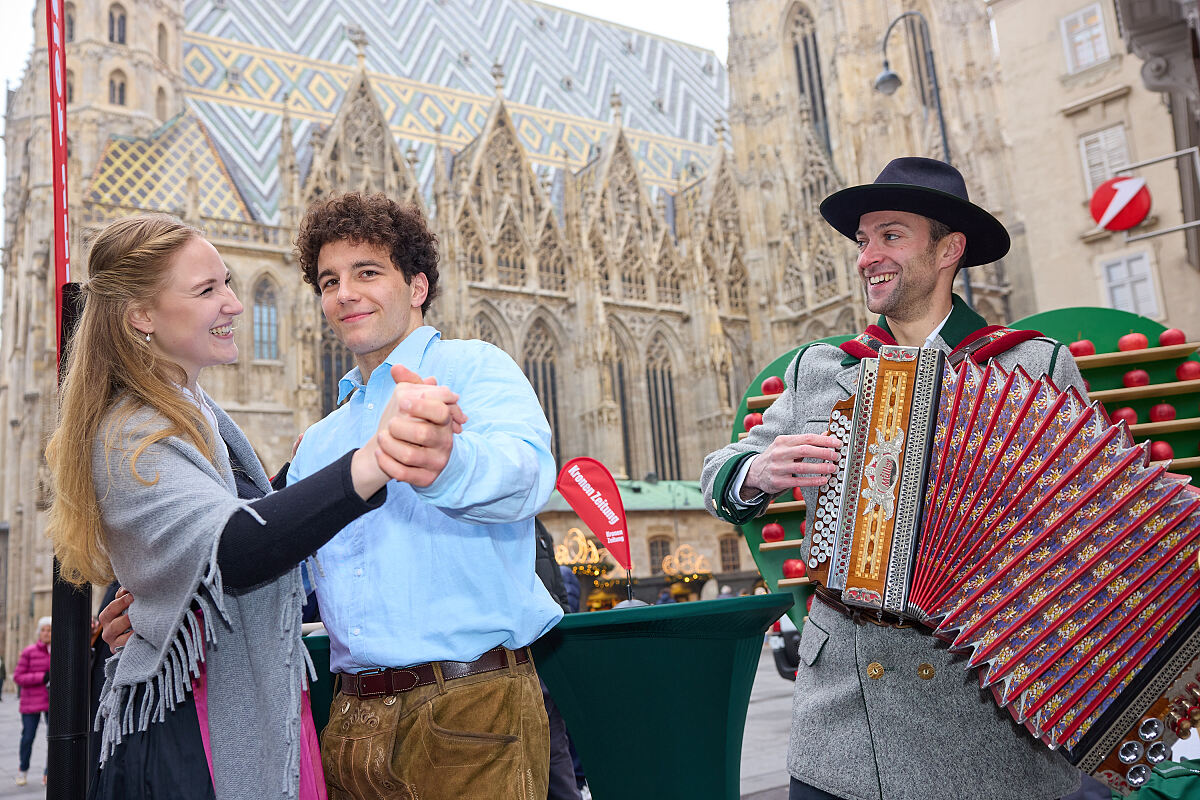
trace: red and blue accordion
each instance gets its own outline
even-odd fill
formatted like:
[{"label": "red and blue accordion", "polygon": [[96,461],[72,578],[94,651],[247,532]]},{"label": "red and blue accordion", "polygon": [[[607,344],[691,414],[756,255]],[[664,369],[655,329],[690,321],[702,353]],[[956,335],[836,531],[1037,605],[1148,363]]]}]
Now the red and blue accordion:
[{"label": "red and blue accordion", "polygon": [[1154,765],[1169,758],[1171,745],[1200,719],[1200,492],[1149,459],[1146,446],[1135,444],[1123,422],[1113,426],[1102,409],[1071,388],[1060,390],[1048,379],[967,360],[952,368],[938,350],[885,345],[877,357],[861,360],[858,394],[834,407],[829,430],[843,441],[838,470],[809,513],[812,536],[806,557],[810,577],[864,614],[894,615],[920,625],[968,656],[982,686],[1028,730],[1084,770],[1126,793],[1146,782]]}]

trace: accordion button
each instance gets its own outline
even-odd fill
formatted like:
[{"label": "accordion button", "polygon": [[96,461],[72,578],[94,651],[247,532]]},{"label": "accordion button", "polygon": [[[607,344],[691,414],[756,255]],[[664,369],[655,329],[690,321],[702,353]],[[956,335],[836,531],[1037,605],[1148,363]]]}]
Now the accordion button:
[{"label": "accordion button", "polygon": [[885,671],[882,665],[877,662],[871,662],[867,667],[867,673],[870,678],[876,680],[880,679],[884,675]]},{"label": "accordion button", "polygon": [[935,676],[936,672],[933,666],[927,663],[921,663],[917,669],[917,673],[920,678],[924,680],[930,680]]}]

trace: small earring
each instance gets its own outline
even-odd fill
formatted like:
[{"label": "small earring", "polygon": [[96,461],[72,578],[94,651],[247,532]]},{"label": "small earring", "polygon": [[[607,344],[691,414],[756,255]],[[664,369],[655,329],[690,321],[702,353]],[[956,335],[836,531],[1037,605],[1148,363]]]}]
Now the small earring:
[{"label": "small earring", "polygon": [[151,340],[151,334],[146,332],[145,336],[145,340],[148,344]]}]

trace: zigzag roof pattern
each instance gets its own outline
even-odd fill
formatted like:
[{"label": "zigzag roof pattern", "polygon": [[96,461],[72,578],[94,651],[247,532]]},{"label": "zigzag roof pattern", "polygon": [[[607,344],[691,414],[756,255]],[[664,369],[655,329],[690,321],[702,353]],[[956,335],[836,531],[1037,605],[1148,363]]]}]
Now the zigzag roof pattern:
[{"label": "zigzag roof pattern", "polygon": [[713,52],[526,0],[226,0],[187,0],[183,65],[190,103],[234,162],[230,167],[257,218],[277,220],[280,111],[286,98],[294,121],[296,146],[303,147],[315,126],[331,122],[355,72],[357,49],[347,36],[347,27],[359,26],[369,31],[365,65],[394,134],[407,146],[416,146],[421,184],[428,186],[432,175],[432,147],[436,141],[458,150],[480,133],[494,98],[492,63],[501,63],[506,74],[505,96],[517,130],[534,164],[581,167],[610,131],[609,95],[616,89],[622,96],[626,132],[648,184],[671,188],[679,171],[689,165],[705,168],[712,158],[712,121],[724,115],[728,100],[727,73]]}]

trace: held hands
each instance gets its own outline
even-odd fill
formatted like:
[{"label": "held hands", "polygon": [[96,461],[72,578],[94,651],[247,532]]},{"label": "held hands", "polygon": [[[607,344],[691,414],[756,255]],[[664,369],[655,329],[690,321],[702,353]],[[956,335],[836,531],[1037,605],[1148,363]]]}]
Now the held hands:
[{"label": "held hands", "polygon": [[453,445],[453,435],[460,432],[467,418],[457,403],[459,396],[447,387],[438,385],[434,377],[423,378],[405,367],[397,365],[391,368],[391,374],[397,384],[385,409],[377,433],[365,450],[370,450],[377,466],[386,476],[419,487],[427,487],[439,476],[449,460]]},{"label": "held hands", "polygon": [[[743,500],[749,500],[760,493],[772,495],[797,487],[823,486],[837,469],[838,449],[843,445],[837,438],[830,435],[801,434],[797,435],[781,435],[775,438],[763,452],[753,457],[740,493]],[[814,462],[805,462],[801,459],[819,459]]]},{"label": "held hands", "polygon": [[133,632],[128,615],[128,609],[135,598],[123,587],[118,589],[114,600],[101,610],[98,616],[98,622],[102,628],[101,637],[109,646],[114,653],[126,644]]}]

